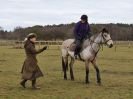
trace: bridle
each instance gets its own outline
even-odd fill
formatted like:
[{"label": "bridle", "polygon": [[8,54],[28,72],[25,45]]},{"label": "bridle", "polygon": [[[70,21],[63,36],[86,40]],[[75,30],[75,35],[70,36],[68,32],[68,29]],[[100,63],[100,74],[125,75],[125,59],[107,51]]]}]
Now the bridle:
[{"label": "bridle", "polygon": [[111,40],[113,39],[109,39],[107,41],[103,34],[102,32],[101,36],[102,34],[102,38],[100,38],[104,40],[104,42],[96,43],[98,42],[93,41],[90,39],[88,39],[92,42],[93,42],[91,45],[91,47],[94,42],[95,43],[99,45],[99,46],[105,44],[106,44]]},{"label": "bridle", "polygon": [[[111,40],[113,39],[109,39],[107,41],[103,34],[102,32],[101,36],[102,34],[101,39],[105,40],[103,41],[105,42],[100,41],[102,42],[98,43],[94,41],[93,41],[90,39],[88,39],[92,42],[91,47],[93,51],[95,54],[94,58],[92,58],[94,59],[90,61],[92,61],[96,58],[97,54],[101,48],[101,45],[106,44]],[[95,51],[92,46],[93,43],[94,43],[98,44],[99,48],[98,51]]]},{"label": "bridle", "polygon": [[102,32],[102,38],[104,39],[104,43],[101,44],[107,44],[107,42],[108,42],[113,39],[110,39],[106,40]]}]

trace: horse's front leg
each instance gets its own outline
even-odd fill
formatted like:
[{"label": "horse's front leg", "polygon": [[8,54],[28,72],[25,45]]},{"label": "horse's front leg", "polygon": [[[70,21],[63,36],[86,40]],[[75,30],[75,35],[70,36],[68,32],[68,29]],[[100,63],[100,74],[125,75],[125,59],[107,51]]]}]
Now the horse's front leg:
[{"label": "horse's front leg", "polygon": [[87,85],[89,82],[89,61],[87,59],[85,62],[86,73],[86,77],[84,78],[87,80],[85,80]]},{"label": "horse's front leg", "polygon": [[97,81],[98,84],[101,84],[101,80],[100,73],[99,69],[96,63],[96,60],[92,61],[92,63],[96,71]]},{"label": "horse's front leg", "polygon": [[70,69],[70,72],[71,80],[74,80],[73,67],[74,62],[74,58],[72,57],[71,56],[71,61],[69,65]]}]

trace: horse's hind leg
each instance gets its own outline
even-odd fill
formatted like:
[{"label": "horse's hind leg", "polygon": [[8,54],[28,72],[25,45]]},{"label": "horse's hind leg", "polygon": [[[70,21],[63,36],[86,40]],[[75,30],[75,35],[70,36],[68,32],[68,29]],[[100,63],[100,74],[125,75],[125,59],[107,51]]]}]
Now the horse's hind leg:
[{"label": "horse's hind leg", "polygon": [[69,66],[70,68],[70,72],[71,80],[74,80],[73,67],[74,62],[74,58],[72,56],[71,59]]},{"label": "horse's hind leg", "polygon": [[97,81],[98,84],[101,84],[101,80],[100,73],[99,69],[96,63],[96,60],[92,61],[92,63],[96,71]]},{"label": "horse's hind leg", "polygon": [[86,78],[85,76],[86,82],[87,85],[89,82],[89,61],[87,59],[85,62],[86,74]]},{"label": "horse's hind leg", "polygon": [[63,65],[62,63],[64,75],[64,80],[67,80],[67,73],[68,65],[67,67],[68,63],[68,56],[64,57],[62,57],[62,61]]},{"label": "horse's hind leg", "polygon": [[62,49],[62,66],[64,74],[64,80],[67,80],[67,75],[68,63],[68,53],[66,49]]}]

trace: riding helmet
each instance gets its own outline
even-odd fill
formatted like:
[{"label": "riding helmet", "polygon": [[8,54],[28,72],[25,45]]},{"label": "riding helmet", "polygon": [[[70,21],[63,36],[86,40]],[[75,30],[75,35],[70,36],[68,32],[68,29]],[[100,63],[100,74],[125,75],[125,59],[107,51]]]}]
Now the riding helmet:
[{"label": "riding helmet", "polygon": [[84,20],[88,21],[88,16],[87,15],[83,15],[82,14],[81,19]]}]

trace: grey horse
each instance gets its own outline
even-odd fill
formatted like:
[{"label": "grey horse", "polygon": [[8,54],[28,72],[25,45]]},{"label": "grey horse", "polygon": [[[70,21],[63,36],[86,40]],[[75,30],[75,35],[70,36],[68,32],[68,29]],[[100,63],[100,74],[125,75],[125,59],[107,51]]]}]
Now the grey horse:
[{"label": "grey horse", "polygon": [[[86,71],[86,75],[85,79],[86,83],[89,83],[89,63],[93,63],[92,64],[94,67],[96,71],[97,83],[100,84],[101,84],[100,72],[98,66],[96,62],[97,57],[96,57],[100,49],[103,44],[108,46],[109,48],[113,47],[113,40],[112,40],[110,35],[106,29],[104,28],[100,33],[93,35],[90,39],[86,39],[83,43],[81,52],[80,53],[81,58],[84,60],[85,64]],[[64,79],[67,80],[67,76],[68,62],[68,58],[70,55],[71,60],[69,64],[70,70],[70,74],[71,80],[74,80],[73,67],[74,61],[75,63],[74,50],[71,50],[71,48],[74,43],[74,39],[68,39],[64,41],[61,46],[62,60],[62,66],[64,74]]]}]

